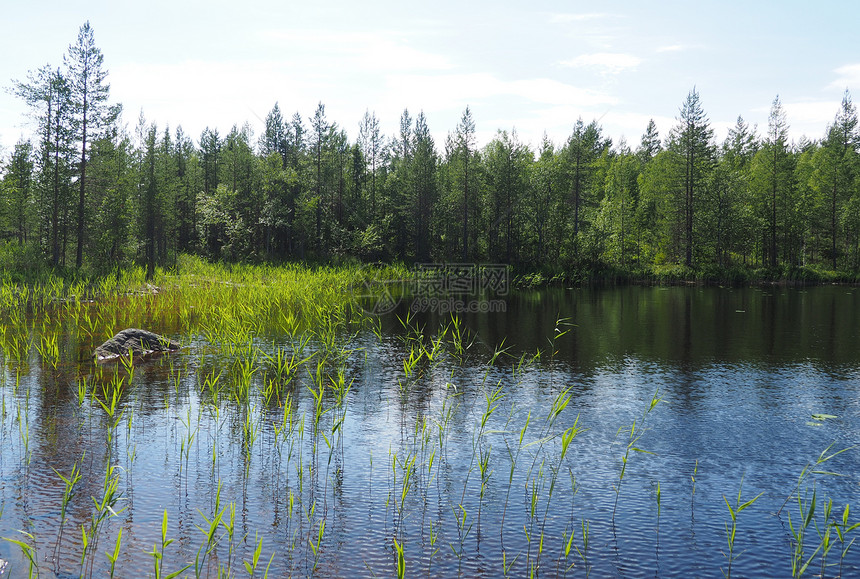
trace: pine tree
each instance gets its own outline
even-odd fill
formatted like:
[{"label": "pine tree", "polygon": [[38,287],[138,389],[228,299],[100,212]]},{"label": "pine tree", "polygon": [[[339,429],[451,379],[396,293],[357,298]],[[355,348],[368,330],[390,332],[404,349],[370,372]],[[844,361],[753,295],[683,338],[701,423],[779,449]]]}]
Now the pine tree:
[{"label": "pine tree", "polygon": [[370,224],[378,226],[377,203],[377,175],[383,154],[383,142],[380,130],[379,121],[375,114],[366,111],[360,125],[358,142],[365,158],[370,165],[370,183],[371,187],[369,196],[370,204]]},{"label": "pine tree", "polygon": [[638,199],[637,178],[639,174],[640,163],[623,140],[619,145],[617,153],[612,157],[606,180],[606,194],[601,204],[601,210],[609,234],[608,247],[611,251],[611,257],[623,266],[628,263],[631,243],[631,230],[634,226],[634,218],[636,211]]},{"label": "pine tree", "polygon": [[488,254],[491,260],[508,263],[519,261],[523,222],[523,203],[528,194],[530,182],[529,169],[533,162],[533,154],[527,146],[520,142],[516,132],[499,131],[496,136],[485,148],[482,156],[486,177],[486,228]]},{"label": "pine tree", "polygon": [[416,119],[412,147],[413,154],[409,181],[413,194],[414,203],[413,207],[414,217],[414,246],[415,258],[420,261],[429,261],[431,252],[430,226],[432,218],[432,209],[436,201],[437,193],[437,178],[436,174],[437,158],[434,142],[429,130],[424,113],[420,111]]},{"label": "pine tree", "polygon": [[80,144],[79,186],[79,195],[77,215],[77,239],[76,268],[82,266],[85,231],[86,173],[88,157],[88,145],[108,125],[119,115],[120,110],[118,106],[108,107],[110,85],[106,83],[107,71],[103,69],[103,55],[95,45],[93,31],[88,21],[81,26],[76,43],[70,45],[64,61],[68,70],[69,85],[74,114],[77,139]]},{"label": "pine tree", "polygon": [[[769,265],[775,268],[778,264],[778,211],[781,205],[785,214],[792,172],[787,163],[789,159],[788,142],[788,126],[786,116],[778,96],[773,101],[769,118],[767,135],[764,146],[758,157],[762,166],[756,172],[759,176],[761,192],[768,200],[765,204],[767,215],[766,219],[769,241],[767,255]],[[783,227],[787,229],[788,218],[783,214]],[[788,249],[783,247],[784,252]]]},{"label": "pine tree", "polygon": [[850,198],[856,178],[856,170],[860,137],[858,130],[858,120],[856,108],[853,103],[849,92],[845,90],[840,108],[832,125],[828,127],[827,136],[824,143],[825,148],[832,161],[832,175],[829,194],[830,239],[831,243],[830,254],[832,267],[836,270],[839,253],[838,241],[839,206]]},{"label": "pine tree", "polygon": [[39,199],[38,212],[44,228],[40,236],[44,246],[48,248],[52,263],[56,266],[64,262],[63,240],[66,236],[68,223],[67,219],[74,139],[71,92],[67,77],[59,70],[47,65],[34,72],[29,73],[27,82],[16,81],[12,92],[27,103],[37,123],[40,142],[37,158]]},{"label": "pine tree", "polygon": [[713,135],[708,119],[701,106],[698,92],[693,87],[681,108],[677,124],[670,135],[669,149],[678,154],[682,161],[682,184],[683,188],[682,209],[684,224],[684,264],[689,267],[693,264],[695,221],[697,208],[701,203],[699,196],[704,193],[705,180],[712,166],[713,158],[713,148],[711,142]]},{"label": "pine tree", "polygon": [[601,128],[595,119],[586,126],[580,117],[577,121],[564,149],[561,154],[565,174],[568,180],[569,202],[573,209],[572,234],[572,257],[577,256],[581,234],[587,221],[584,209],[599,202],[597,192],[599,179],[595,180],[597,164],[602,155],[609,150],[612,141],[603,137]]},{"label": "pine tree", "polygon": [[471,233],[469,229],[470,197],[470,172],[475,144],[475,124],[469,107],[467,106],[456,129],[456,155],[460,157],[463,169],[462,184],[463,189],[462,204],[462,252],[461,257],[463,262],[467,262],[470,256],[469,239]]},{"label": "pine tree", "polygon": [[717,264],[721,267],[727,264],[727,258],[733,251],[741,254],[744,260],[749,256],[749,248],[755,244],[755,228],[751,206],[752,202],[750,186],[750,167],[758,148],[755,127],[751,128],[741,115],[737,117],[735,126],[729,129],[726,139],[722,145],[720,161],[715,170],[714,185],[717,202],[715,231]]},{"label": "pine tree", "polygon": [[323,168],[326,160],[330,134],[334,127],[326,120],[325,107],[320,101],[313,117],[310,118],[312,133],[311,148],[313,152],[315,172],[314,189],[315,221],[315,243],[318,251],[323,251],[324,245],[322,224],[324,199]]},{"label": "pine tree", "polygon": [[536,239],[531,240],[532,248],[529,255],[535,263],[551,263],[558,260],[562,225],[561,221],[563,213],[560,209],[563,202],[563,192],[560,161],[554,145],[544,132],[537,160],[533,163],[531,172],[532,184],[526,197],[526,219],[529,224],[527,231],[534,232]]},{"label": "pine tree", "polygon": [[2,212],[5,218],[5,234],[7,233],[16,239],[19,245],[27,243],[29,230],[33,220],[32,211],[33,200],[34,178],[33,146],[29,140],[20,140],[16,144],[5,168],[2,183],[2,194],[1,198],[5,206]]},{"label": "pine tree", "polygon": [[266,115],[264,131],[259,140],[259,152],[261,156],[266,157],[272,154],[277,154],[280,158],[284,167],[286,167],[287,161],[287,132],[285,123],[281,111],[276,101],[271,111]]},{"label": "pine tree", "polygon": [[654,120],[650,119],[645,132],[642,137],[640,145],[637,151],[637,155],[642,163],[646,163],[652,159],[661,149],[661,144],[658,131]]}]

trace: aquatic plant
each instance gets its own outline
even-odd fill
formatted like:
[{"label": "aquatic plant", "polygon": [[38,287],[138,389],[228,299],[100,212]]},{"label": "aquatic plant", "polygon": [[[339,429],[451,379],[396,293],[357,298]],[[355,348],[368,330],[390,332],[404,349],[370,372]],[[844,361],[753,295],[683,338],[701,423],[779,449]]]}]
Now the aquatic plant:
[{"label": "aquatic plant", "polygon": [[[3,539],[19,547],[23,555],[28,562],[28,575],[29,579],[40,576],[38,565],[36,561],[37,557],[35,547],[22,540],[7,537],[3,537]],[[22,530],[18,531],[35,544],[35,537],[31,534]]]},{"label": "aquatic plant", "polygon": [[626,472],[631,453],[654,454],[651,452],[643,449],[637,446],[640,440],[647,430],[645,423],[647,418],[650,413],[662,400],[659,396],[659,391],[657,391],[652,398],[648,407],[643,414],[642,419],[638,421],[634,420],[629,426],[619,428],[617,435],[629,430],[624,453],[622,457],[622,465],[619,474],[617,483],[615,483],[614,488],[616,494],[612,514],[612,521],[614,522],[618,504],[621,488]]},{"label": "aquatic plant", "polygon": [[[63,475],[55,469],[53,469],[63,482],[64,487],[60,510],[60,519],[58,535],[55,550],[55,559],[58,553],[66,519],[67,509],[69,503],[75,491],[75,488],[82,478],[82,474],[77,462],[75,462],[72,467],[68,477]],[[85,459],[85,454],[81,457],[81,461]]]},{"label": "aquatic plant", "polygon": [[[341,508],[367,508],[368,524],[384,531],[367,545],[375,575],[469,574],[536,576],[600,574],[612,548],[624,559],[624,540],[640,540],[639,528],[613,542],[615,517],[622,522],[637,490],[644,491],[649,534],[656,524],[657,558],[686,493],[695,509],[728,506],[722,561],[718,551],[712,570],[739,575],[746,561],[740,512],[749,509],[747,497],[716,487],[706,464],[683,455],[680,478],[690,481],[678,491],[677,476],[634,466],[665,464],[662,457],[638,464],[633,457],[651,451],[652,412],[665,395],[661,387],[631,424],[598,426],[610,449],[613,487],[589,488],[594,475],[579,458],[593,446],[587,386],[558,359],[563,339],[573,327],[558,319],[544,351],[516,353],[505,343],[490,351],[457,315],[428,330],[421,318],[410,314],[398,321],[365,317],[345,289],[358,268],[225,266],[180,258],[180,271],[156,271],[157,293],[135,277],[118,276],[105,283],[66,282],[28,292],[29,317],[0,306],[0,344],[4,349],[0,475],[17,481],[23,493],[32,482],[26,460],[45,469],[43,431],[59,428],[99,451],[84,455],[104,460],[105,481],[91,480],[79,451],[75,464],[54,463],[59,526],[42,533],[43,520],[25,520],[20,525],[34,537],[56,537],[55,572],[80,557],[80,576],[128,575],[124,563],[158,576],[236,576],[326,574],[340,560],[345,521]],[[795,574],[848,575],[857,565],[852,549],[857,528],[847,504],[825,495],[826,462],[841,454],[828,448],[788,484],[783,512],[786,564],[792,556]],[[87,359],[94,345],[124,326],[145,324],[184,344],[182,352],[147,362],[130,358],[108,366],[69,362]],[[66,424],[27,398],[59,375],[68,382],[72,410]],[[155,481],[169,503],[153,508],[146,484],[153,471],[165,479]],[[356,447],[354,436],[364,436],[363,420],[373,421],[381,440],[366,440],[369,448]],[[40,354],[15,359],[15,340]],[[59,549],[62,532],[70,527],[82,534]],[[25,536],[15,539],[41,551],[43,544]],[[829,428],[836,420],[818,413],[814,417]],[[32,573],[47,565],[36,557]],[[583,502],[581,484],[592,495]],[[705,506],[708,496],[723,499]]]},{"label": "aquatic plant", "polygon": [[[153,549],[148,553],[153,557],[154,563],[154,574],[156,579],[173,579],[179,576],[186,570],[191,567],[191,563],[178,570],[162,576],[163,557],[165,550],[175,540],[167,538],[168,520],[168,515],[165,509],[162,519],[160,539],[162,543],[153,545]],[[119,541],[121,537],[121,528],[117,541],[117,549],[118,551]],[[110,569],[113,571],[113,564]],[[114,557],[111,562],[115,561]]]},{"label": "aquatic plant", "polygon": [[727,544],[727,551],[725,555],[727,559],[727,569],[722,571],[724,576],[728,579],[731,577],[732,565],[739,555],[739,553],[735,553],[735,544],[738,521],[738,515],[743,511],[750,507],[762,496],[763,492],[744,502],[741,500],[743,485],[743,477],[739,486],[738,493],[733,507],[727,498],[723,494],[723,498],[730,514],[730,523],[725,523],[726,538]]},{"label": "aquatic plant", "polygon": [[120,554],[121,543],[122,539],[122,528],[120,528],[117,535],[113,552],[106,552],[110,565],[109,573],[111,578],[113,578],[115,573],[115,566]]}]

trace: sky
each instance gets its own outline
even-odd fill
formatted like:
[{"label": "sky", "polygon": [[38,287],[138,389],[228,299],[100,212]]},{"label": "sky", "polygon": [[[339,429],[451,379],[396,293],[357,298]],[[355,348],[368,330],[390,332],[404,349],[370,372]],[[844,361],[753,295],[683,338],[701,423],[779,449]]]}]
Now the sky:
[{"label": "sky", "polygon": [[376,114],[386,135],[395,135],[404,108],[413,116],[423,110],[439,151],[468,106],[476,123],[478,144],[485,144],[500,130],[515,131],[520,139],[537,150],[544,134],[561,146],[578,120],[598,120],[606,136],[635,148],[653,117],[663,138],[677,122],[680,106],[694,87],[720,143],[740,114],[763,135],[772,103],[778,95],[786,113],[792,139],[820,139],[838,111],[845,89],[860,99],[860,44],[857,40],[860,4],[851,0],[642,1],[482,0],[387,1],[283,0],[241,2],[160,0],[136,3],[119,0],[79,2],[32,0],[4,6],[0,31],[0,145],[7,155],[17,141],[34,133],[24,102],[8,93],[8,88],[45,64],[60,66],[81,25],[89,20],[109,74],[111,101],[123,104],[123,120],[132,132],[141,114],[160,128],[181,126],[196,142],[204,128],[217,128],[221,135],[247,122],[256,136],[262,132],[264,118],[276,102],[287,117],[298,111],[306,121],[322,102],[327,116],[355,140],[365,110]]}]

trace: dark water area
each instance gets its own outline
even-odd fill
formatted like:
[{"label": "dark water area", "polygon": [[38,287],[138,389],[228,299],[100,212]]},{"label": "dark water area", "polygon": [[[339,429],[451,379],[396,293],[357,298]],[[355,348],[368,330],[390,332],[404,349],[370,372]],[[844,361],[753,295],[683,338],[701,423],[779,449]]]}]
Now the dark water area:
[{"label": "dark water area", "polygon": [[[396,312],[378,317],[379,328],[354,333],[321,370],[313,360],[300,369],[276,399],[264,399],[265,372],[251,374],[245,401],[213,396],[206,382],[239,383],[235,364],[244,354],[215,347],[202,335],[170,334],[188,348],[114,374],[126,380],[113,415],[102,405],[105,379],[89,361],[52,368],[34,350],[24,365],[5,360],[0,409],[0,536],[30,544],[42,577],[110,576],[110,553],[122,528],[116,577],[155,577],[153,545],[160,551],[162,520],[168,513],[162,575],[193,565],[181,576],[212,576],[222,567],[241,577],[262,540],[258,577],[270,562],[269,576],[396,577],[400,547],[406,576],[455,577],[721,577],[728,572],[737,577],[791,577],[793,560],[809,576],[860,576],[860,546],[844,550],[859,530],[848,531],[842,543],[837,535],[860,517],[860,317],[860,293],[853,287],[830,286],[801,289],[660,287],[548,289],[505,296],[504,311],[461,315],[464,352],[452,337],[450,316],[424,312],[406,317],[414,303],[404,299]],[[105,515],[87,559],[80,530],[92,531],[107,481],[113,480],[120,498]],[[8,562],[4,577],[27,576],[28,562],[19,545],[0,540],[0,560]],[[253,347],[269,354],[279,347],[299,351],[294,337],[253,335]],[[61,524],[64,481],[75,464],[82,472]],[[757,497],[756,501],[737,513],[733,548],[726,539],[732,508]],[[220,515],[216,547],[209,550],[203,530]],[[315,377],[323,375],[328,392],[318,404]],[[333,382],[350,385],[339,404]],[[303,355],[324,349],[311,339]],[[847,448],[813,469],[809,464]],[[414,366],[403,363],[421,353]]]},{"label": "dark water area", "polygon": [[[827,366],[856,365],[858,358],[857,340],[860,329],[860,289],[846,286],[791,288],[777,286],[760,288],[676,287],[622,286],[607,288],[557,288],[519,292],[505,298],[505,315],[467,315],[468,324],[486,344],[495,345],[503,340],[523,351],[546,348],[546,338],[552,335],[557,320],[564,318],[576,328],[569,338],[559,345],[559,356],[574,368],[588,371],[609,361],[631,357],[679,367],[694,369],[714,363],[750,363],[761,365],[815,361]],[[442,322],[442,317],[424,316],[429,327]],[[404,300],[398,313],[402,316],[410,302]]]}]

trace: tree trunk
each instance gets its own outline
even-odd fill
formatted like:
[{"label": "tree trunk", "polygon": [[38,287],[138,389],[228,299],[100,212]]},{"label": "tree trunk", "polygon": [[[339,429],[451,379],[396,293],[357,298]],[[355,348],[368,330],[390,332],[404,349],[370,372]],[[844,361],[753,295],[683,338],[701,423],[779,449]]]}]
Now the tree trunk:
[{"label": "tree trunk", "polygon": [[77,239],[76,268],[80,269],[82,265],[84,231],[85,197],[86,163],[87,127],[87,94],[84,90],[83,99],[83,111],[82,134],[80,187],[79,195]]}]

